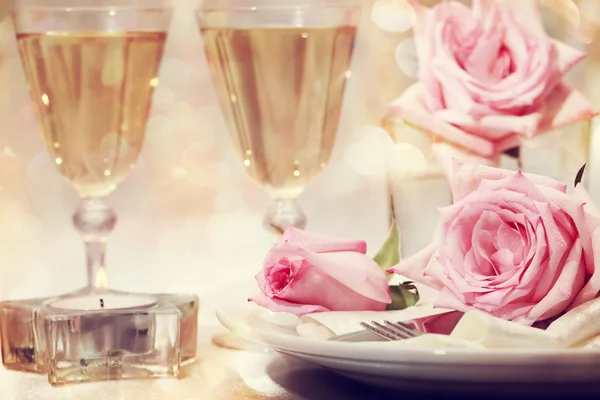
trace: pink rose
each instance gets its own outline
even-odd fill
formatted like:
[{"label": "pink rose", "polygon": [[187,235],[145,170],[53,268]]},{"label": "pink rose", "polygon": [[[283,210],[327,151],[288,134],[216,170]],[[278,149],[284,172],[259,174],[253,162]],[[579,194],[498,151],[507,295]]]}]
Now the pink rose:
[{"label": "pink rose", "polygon": [[390,270],[440,291],[434,301],[435,306],[459,311],[480,310],[495,316],[529,325],[550,318],[596,297],[600,289],[600,274],[594,265],[600,263],[600,221],[598,212],[581,185],[577,186],[573,196],[565,194],[565,186],[549,178],[478,165],[455,162],[451,183],[455,204],[440,210],[438,241],[411,257]]},{"label": "pink rose", "polygon": [[285,232],[279,244],[275,245],[266,256],[263,268],[255,277],[261,292],[250,300],[273,311],[280,312],[288,312],[300,315],[316,312],[329,311],[360,311],[364,310],[383,311],[391,300],[386,275],[374,261],[366,255],[366,245],[364,241],[345,240],[310,234],[290,226]]},{"label": "pink rose", "polygon": [[472,9],[456,1],[442,2],[432,8],[426,8],[412,1],[416,16],[414,30],[419,66],[419,82],[408,88],[393,106],[398,114],[411,123],[457,146],[465,152],[474,152],[481,156],[493,158],[504,151],[518,145],[518,135],[531,137],[541,132],[593,117],[596,113],[582,94],[562,82],[564,75],[576,64],[584,58],[585,54],[548,37],[543,29],[535,0],[502,1],[486,0],[474,0]]}]

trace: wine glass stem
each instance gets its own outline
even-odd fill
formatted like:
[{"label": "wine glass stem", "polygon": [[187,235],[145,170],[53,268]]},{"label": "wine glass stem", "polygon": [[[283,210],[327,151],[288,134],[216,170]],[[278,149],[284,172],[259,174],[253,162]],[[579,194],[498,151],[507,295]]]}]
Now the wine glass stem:
[{"label": "wine glass stem", "polygon": [[112,209],[106,202],[104,198],[85,198],[82,199],[73,216],[73,224],[80,234],[83,240],[85,245],[87,269],[87,288],[91,290],[106,290],[106,285],[105,264],[106,242],[108,236],[112,231],[116,225],[117,219],[116,215]]},{"label": "wine glass stem", "polygon": [[271,203],[265,216],[264,223],[266,228],[271,231],[281,234],[287,227],[292,226],[300,229],[304,229],[306,225],[306,217],[296,199],[274,199]]}]

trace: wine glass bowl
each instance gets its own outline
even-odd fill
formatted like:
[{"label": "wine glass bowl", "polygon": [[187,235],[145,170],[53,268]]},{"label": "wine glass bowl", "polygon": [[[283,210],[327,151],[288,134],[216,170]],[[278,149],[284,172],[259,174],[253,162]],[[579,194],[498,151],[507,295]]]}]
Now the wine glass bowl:
[{"label": "wine glass bowl", "polygon": [[213,6],[209,0],[197,13],[208,64],[221,108],[226,120],[236,153],[247,173],[267,190],[272,202],[265,218],[265,225],[280,232],[290,225],[303,228],[307,221],[296,201],[303,190],[327,165],[335,142],[346,83],[350,75],[350,64],[360,9],[356,4],[269,5],[248,7],[229,7]]},{"label": "wine glass bowl", "polygon": [[166,38],[166,31],[169,15],[164,9],[74,8],[44,8],[24,7],[15,9],[14,16],[19,51],[21,56],[32,102],[35,108],[44,141],[57,167],[84,198],[99,198],[110,194],[134,166],[142,145],[153,92],[158,83],[158,70]]}]

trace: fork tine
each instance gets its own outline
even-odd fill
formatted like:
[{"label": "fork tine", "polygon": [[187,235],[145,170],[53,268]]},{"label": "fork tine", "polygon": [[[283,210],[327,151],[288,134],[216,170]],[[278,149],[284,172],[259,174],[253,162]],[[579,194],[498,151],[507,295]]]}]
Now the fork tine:
[{"label": "fork tine", "polygon": [[404,322],[396,322],[397,325],[402,326],[411,331],[416,335],[421,335],[425,332],[423,332],[412,326]]},{"label": "fork tine", "polygon": [[374,325],[378,328],[396,337],[396,340],[400,340],[409,338],[411,336],[408,336],[404,333],[398,330],[396,330],[386,325],[384,325],[376,321],[372,321],[373,326]]},{"label": "fork tine", "polygon": [[384,322],[387,326],[396,331],[400,332],[409,338],[419,336],[420,332],[405,324],[401,323],[396,323],[385,320]]},{"label": "fork tine", "polygon": [[375,334],[380,337],[385,339],[389,341],[398,340],[402,339],[395,335],[396,334],[391,334],[387,331],[383,330],[364,322],[361,322],[360,325],[367,330]]}]

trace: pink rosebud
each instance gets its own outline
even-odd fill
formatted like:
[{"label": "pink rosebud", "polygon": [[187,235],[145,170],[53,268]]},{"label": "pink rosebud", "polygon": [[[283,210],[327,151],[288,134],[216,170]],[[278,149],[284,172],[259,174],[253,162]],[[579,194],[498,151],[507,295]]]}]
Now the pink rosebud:
[{"label": "pink rosebud", "polygon": [[440,210],[439,234],[436,242],[389,270],[439,290],[434,306],[461,311],[480,310],[501,318],[518,322],[528,325],[551,318],[596,297],[600,289],[600,245],[600,220],[598,211],[581,185],[576,187],[573,196],[566,194],[564,185],[545,177],[455,161],[451,182],[455,204]]},{"label": "pink rosebud", "polygon": [[366,255],[366,243],[362,241],[344,240],[306,233],[295,228],[287,228],[279,244],[273,247],[267,255],[263,268],[255,277],[261,292],[250,300],[273,311],[293,313],[299,315],[324,311],[360,311],[364,310],[383,311],[387,304],[391,302],[388,283],[385,274],[373,260]]}]

